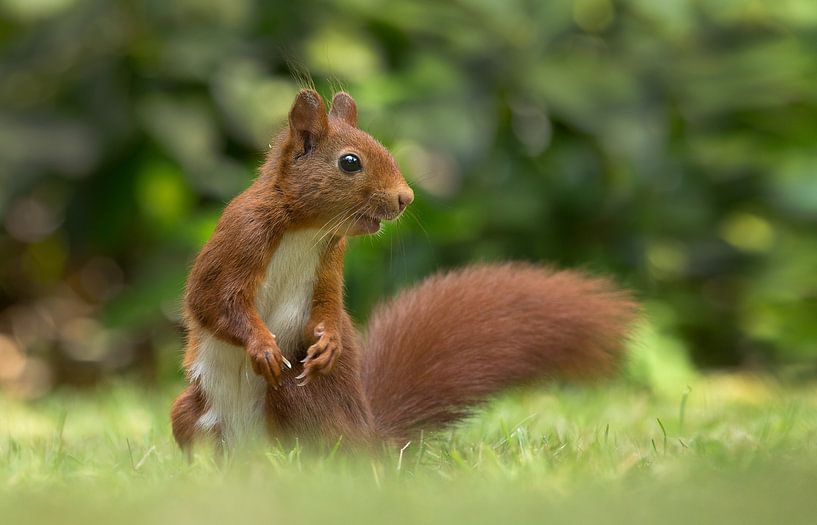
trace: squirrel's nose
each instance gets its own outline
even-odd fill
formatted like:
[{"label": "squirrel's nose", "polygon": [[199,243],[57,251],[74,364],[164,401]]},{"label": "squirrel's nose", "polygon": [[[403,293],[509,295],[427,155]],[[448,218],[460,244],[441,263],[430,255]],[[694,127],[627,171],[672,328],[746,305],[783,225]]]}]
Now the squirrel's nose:
[{"label": "squirrel's nose", "polygon": [[413,191],[410,187],[406,187],[397,191],[397,199],[399,212],[401,212],[413,201],[414,197]]}]

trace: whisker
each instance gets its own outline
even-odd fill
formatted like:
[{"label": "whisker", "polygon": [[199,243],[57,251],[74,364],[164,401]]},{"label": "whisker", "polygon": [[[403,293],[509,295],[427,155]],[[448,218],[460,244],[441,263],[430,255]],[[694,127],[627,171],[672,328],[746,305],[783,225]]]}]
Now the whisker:
[{"label": "whisker", "polygon": [[[331,224],[332,226],[335,221],[346,213],[346,210],[342,210],[342,211],[338,213],[328,221],[320,228],[318,230],[313,237],[312,242],[320,235],[321,235],[324,229],[329,229]],[[314,248],[320,241],[318,240],[312,247]]]},{"label": "whisker", "polygon": [[417,173],[411,175],[410,179],[412,183],[421,183],[427,181],[432,180],[441,176],[441,173],[435,172],[423,172],[425,173],[415,174]]},{"label": "whisker", "polygon": [[336,215],[322,227],[318,231],[315,236],[321,235],[316,244],[320,242],[326,235],[326,232],[322,234],[323,230],[331,231],[337,227],[368,204],[369,200],[350,210],[343,210]]},{"label": "whisker", "polygon": [[[400,248],[402,264],[403,272],[403,281],[405,282],[407,279],[407,260],[405,250],[405,243],[402,235],[398,236],[398,240]],[[405,213],[399,217],[398,224],[398,234],[401,221],[405,215]]]},{"label": "whisker", "polygon": [[[338,221],[319,238],[315,245],[316,246],[325,238],[332,233],[334,235],[346,221],[361,210],[366,203],[363,204],[358,206],[350,211],[348,211],[344,214],[342,219]],[[348,230],[351,225],[350,223],[347,227],[346,233],[348,233]]]},{"label": "whisker", "polygon": [[[338,224],[334,232],[336,234],[345,221],[361,211],[368,206],[372,199],[374,195],[370,195],[368,199],[352,210],[352,212],[342,221]],[[344,232],[343,237],[347,235],[353,223],[348,223]]]},{"label": "whisker", "polygon": [[430,235],[416,215],[409,210],[405,210],[411,218],[415,221],[424,233],[428,242],[430,242]]}]

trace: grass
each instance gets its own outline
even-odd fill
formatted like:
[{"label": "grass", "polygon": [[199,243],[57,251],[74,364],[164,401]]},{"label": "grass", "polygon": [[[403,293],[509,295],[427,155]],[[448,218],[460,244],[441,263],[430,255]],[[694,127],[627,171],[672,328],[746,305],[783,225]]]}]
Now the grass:
[{"label": "grass", "polygon": [[416,440],[404,447],[368,457],[332,452],[313,454],[267,444],[219,465],[209,451],[200,451],[189,463],[171,441],[166,412],[174,390],[145,390],[133,384],[119,384],[88,393],[61,392],[33,404],[0,398],[0,520],[4,523],[84,523],[113,519],[119,523],[231,523],[235,522],[296,523],[330,522],[447,523],[539,523],[544,521],[587,523],[814,523],[817,504],[817,385],[784,386],[767,378],[723,375],[695,378],[689,389],[661,395],[623,382],[588,389],[559,385],[513,393],[498,400],[457,429]]}]

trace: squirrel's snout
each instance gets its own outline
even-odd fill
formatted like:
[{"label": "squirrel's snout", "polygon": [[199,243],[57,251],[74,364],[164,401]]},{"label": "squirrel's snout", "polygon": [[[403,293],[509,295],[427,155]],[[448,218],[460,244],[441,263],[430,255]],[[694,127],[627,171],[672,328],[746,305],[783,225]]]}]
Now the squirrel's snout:
[{"label": "squirrel's snout", "polygon": [[397,191],[397,197],[396,195],[397,205],[397,209],[401,212],[413,201],[414,197],[413,189],[406,187]]},{"label": "squirrel's snout", "polygon": [[395,190],[383,192],[375,194],[376,197],[375,214],[383,220],[393,220],[397,218],[414,199],[414,192],[407,186],[402,186]]},{"label": "squirrel's snout", "polygon": [[414,193],[408,186],[404,186],[387,195],[387,202],[385,204],[387,208],[385,214],[387,219],[391,220],[397,218],[414,199]]}]

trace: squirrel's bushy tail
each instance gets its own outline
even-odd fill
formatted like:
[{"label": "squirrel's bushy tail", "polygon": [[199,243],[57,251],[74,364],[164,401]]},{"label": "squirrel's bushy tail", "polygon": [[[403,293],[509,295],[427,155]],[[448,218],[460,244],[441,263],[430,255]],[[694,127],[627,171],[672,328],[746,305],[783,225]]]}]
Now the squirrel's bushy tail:
[{"label": "squirrel's bushy tail", "polygon": [[379,433],[386,438],[403,438],[420,429],[430,430],[463,417],[493,394],[506,388],[557,375],[587,376],[609,371],[615,363],[638,309],[630,295],[617,289],[605,279],[590,277],[571,271],[555,271],[531,265],[515,264],[481,265],[434,276],[375,309],[369,324],[366,352],[363,361],[363,381]]}]

